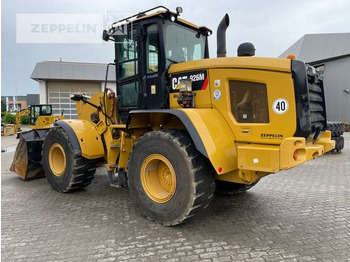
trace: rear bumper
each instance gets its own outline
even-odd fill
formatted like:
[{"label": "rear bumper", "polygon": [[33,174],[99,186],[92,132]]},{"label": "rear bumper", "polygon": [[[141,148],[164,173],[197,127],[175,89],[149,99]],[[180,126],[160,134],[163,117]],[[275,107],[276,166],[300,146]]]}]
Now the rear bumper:
[{"label": "rear bumper", "polygon": [[316,141],[307,143],[304,137],[293,137],[284,139],[281,145],[272,145],[250,144],[238,145],[238,168],[242,170],[258,171],[262,172],[275,173],[281,170],[285,170],[299,165],[307,161],[315,158],[331,150],[335,147],[335,142],[331,138],[331,133],[327,131]]}]

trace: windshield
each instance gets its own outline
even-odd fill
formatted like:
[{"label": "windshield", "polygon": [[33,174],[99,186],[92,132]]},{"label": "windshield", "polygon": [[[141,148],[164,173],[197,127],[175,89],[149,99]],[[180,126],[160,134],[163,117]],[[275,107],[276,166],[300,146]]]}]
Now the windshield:
[{"label": "windshield", "polygon": [[204,59],[205,39],[203,35],[198,33],[197,31],[175,23],[167,24],[165,35],[165,49],[167,61],[167,66],[173,63],[177,63],[190,61]]}]

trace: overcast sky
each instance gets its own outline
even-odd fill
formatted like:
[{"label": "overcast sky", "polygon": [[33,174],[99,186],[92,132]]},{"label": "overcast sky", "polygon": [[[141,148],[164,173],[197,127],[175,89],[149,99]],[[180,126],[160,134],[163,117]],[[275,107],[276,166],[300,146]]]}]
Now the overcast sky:
[{"label": "overcast sky", "polygon": [[16,95],[16,85],[17,87],[17,95],[25,95],[29,93],[38,93],[38,83],[29,77],[38,61],[58,61],[60,57],[65,61],[88,62],[113,62],[114,52],[112,43],[94,44],[22,44],[16,43],[16,14],[43,14],[47,13],[70,14],[107,14],[116,19],[121,19],[125,17],[162,4],[174,11],[177,6],[182,6],[184,10],[180,17],[198,25],[203,25],[212,29],[214,34],[209,38],[210,52],[211,57],[216,57],[216,28],[224,14],[228,13],[230,17],[230,26],[227,30],[227,46],[228,56],[235,56],[238,45],[243,42],[251,42],[256,46],[256,56],[277,57],[305,34],[322,33],[342,33],[350,31],[350,20],[349,16],[350,0],[291,0],[287,1],[269,0],[234,0],[230,1],[218,0],[185,1],[175,0],[140,1],[124,0],[101,0],[97,1],[89,0],[80,1],[62,0],[15,0],[2,0],[1,37],[2,41],[1,54],[2,71],[1,88],[1,95],[11,96]]}]

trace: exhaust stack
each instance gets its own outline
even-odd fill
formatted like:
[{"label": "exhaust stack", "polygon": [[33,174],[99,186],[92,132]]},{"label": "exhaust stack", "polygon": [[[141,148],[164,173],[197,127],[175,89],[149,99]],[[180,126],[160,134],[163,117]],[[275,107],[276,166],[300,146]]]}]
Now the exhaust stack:
[{"label": "exhaust stack", "polygon": [[226,57],[226,30],[229,25],[229,17],[227,13],[225,15],[219,24],[217,30],[217,57]]}]

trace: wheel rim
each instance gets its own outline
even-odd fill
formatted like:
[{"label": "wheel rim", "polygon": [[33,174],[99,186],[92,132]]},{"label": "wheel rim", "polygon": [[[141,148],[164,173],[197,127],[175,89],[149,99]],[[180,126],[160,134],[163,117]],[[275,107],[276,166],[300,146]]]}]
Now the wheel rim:
[{"label": "wheel rim", "polygon": [[56,176],[62,176],[66,168],[66,156],[63,148],[60,144],[56,143],[55,143],[50,147],[49,154],[49,163],[52,173]]},{"label": "wheel rim", "polygon": [[147,195],[154,201],[158,203],[166,203],[174,196],[176,188],[176,176],[175,171],[172,165],[168,159],[163,156],[159,154],[152,154],[147,157],[144,161],[141,167],[141,182],[144,190]]}]

